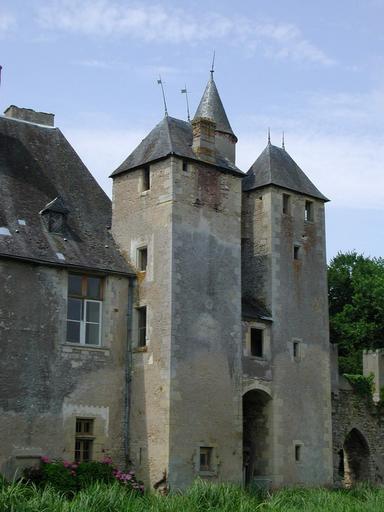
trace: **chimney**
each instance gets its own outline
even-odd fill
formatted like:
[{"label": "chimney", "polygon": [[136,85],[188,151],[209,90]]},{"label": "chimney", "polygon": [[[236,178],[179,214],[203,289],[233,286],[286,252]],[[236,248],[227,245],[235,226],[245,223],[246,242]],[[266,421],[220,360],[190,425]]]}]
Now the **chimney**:
[{"label": "chimney", "polygon": [[54,125],[54,114],[42,112],[37,112],[31,109],[21,108],[14,105],[10,105],[4,112],[5,116],[9,118],[21,120],[26,121],[33,123],[51,127],[55,126]]},{"label": "chimney", "polygon": [[216,160],[215,131],[216,123],[208,118],[199,117],[192,120],[193,140],[192,148],[197,157],[205,161],[214,163]]}]

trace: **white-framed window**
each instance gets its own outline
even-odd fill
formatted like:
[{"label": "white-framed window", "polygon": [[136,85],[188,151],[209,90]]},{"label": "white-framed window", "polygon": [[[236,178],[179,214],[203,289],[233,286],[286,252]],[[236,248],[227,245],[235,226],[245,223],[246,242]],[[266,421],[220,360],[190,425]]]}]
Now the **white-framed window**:
[{"label": "white-framed window", "polygon": [[142,272],[146,272],[148,263],[148,251],[147,246],[142,246],[144,247],[139,247],[137,250],[137,266],[139,271]]},{"label": "white-framed window", "polygon": [[69,274],[68,279],[67,325],[66,341],[70,343],[77,343],[81,345],[101,345],[102,294],[102,289],[103,281],[101,277],[76,274]]},{"label": "white-framed window", "polygon": [[146,347],[147,343],[147,308],[146,306],[142,306],[137,308],[136,307],[137,313],[137,323],[138,333],[137,346],[140,348]]},{"label": "white-framed window", "polygon": [[304,216],[304,220],[307,222],[313,222],[314,218],[313,206],[313,202],[308,200],[306,200],[305,203]]}]

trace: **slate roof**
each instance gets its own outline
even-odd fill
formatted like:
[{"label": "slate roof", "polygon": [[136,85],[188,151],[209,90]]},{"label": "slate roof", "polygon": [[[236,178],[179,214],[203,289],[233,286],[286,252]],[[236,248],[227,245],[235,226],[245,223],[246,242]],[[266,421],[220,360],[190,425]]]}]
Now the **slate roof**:
[{"label": "slate roof", "polygon": [[[133,273],[118,249],[108,228],[111,224],[111,201],[97,183],[58,128],[47,127],[23,121],[0,116],[0,229],[0,233],[9,231],[9,235],[0,235],[0,256],[18,258],[51,264],[127,274]],[[44,217],[40,212],[48,207],[66,214],[67,228],[60,234],[49,232]]]},{"label": "slate roof", "polygon": [[270,312],[264,305],[262,302],[250,297],[242,297],[242,317],[246,319],[258,319],[266,321],[272,321],[272,316]]},{"label": "slate roof", "polygon": [[202,117],[208,118],[212,120],[216,123],[216,130],[235,136],[231,127],[219,94],[216,85],[212,76],[208,82],[199,105],[195,114],[195,118]]},{"label": "slate roof", "polygon": [[[174,155],[191,160],[200,161],[196,156],[192,149],[193,136],[192,131],[192,127],[190,123],[166,115],[145,138],[120,166],[112,173],[112,177],[127,171],[135,169],[151,162],[165,158],[171,155]],[[216,152],[216,161],[213,165],[219,166],[222,170],[238,175],[244,176],[244,173],[237,168],[229,159]]]},{"label": "slate roof", "polygon": [[329,201],[314,185],[291,157],[286,150],[275,146],[269,143],[251,167],[243,180],[243,190],[246,191],[263,187],[269,185],[275,185],[306,195],[325,201]]}]

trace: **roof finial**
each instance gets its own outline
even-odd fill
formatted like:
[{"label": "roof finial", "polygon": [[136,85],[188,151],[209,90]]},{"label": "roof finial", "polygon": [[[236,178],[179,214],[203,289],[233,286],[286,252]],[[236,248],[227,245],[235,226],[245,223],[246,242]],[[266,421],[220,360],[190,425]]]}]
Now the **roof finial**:
[{"label": "roof finial", "polygon": [[186,84],[184,89],[181,89],[181,93],[186,95],[186,99],[187,113],[188,122],[190,122],[190,112],[189,107],[188,94],[187,87]]},{"label": "roof finial", "polygon": [[161,87],[163,100],[164,106],[165,114],[166,118],[168,115],[166,99],[164,89],[162,80],[160,74],[159,76],[159,80],[158,78],[157,82]]},{"label": "roof finial", "polygon": [[285,135],[283,130],[282,135],[282,149],[285,150]]},{"label": "roof finial", "polygon": [[271,144],[270,127],[269,129],[268,127],[268,146],[272,145]]},{"label": "roof finial", "polygon": [[215,49],[213,52],[213,56],[211,68],[210,72],[211,74],[211,79],[213,79],[214,68],[215,60]]}]

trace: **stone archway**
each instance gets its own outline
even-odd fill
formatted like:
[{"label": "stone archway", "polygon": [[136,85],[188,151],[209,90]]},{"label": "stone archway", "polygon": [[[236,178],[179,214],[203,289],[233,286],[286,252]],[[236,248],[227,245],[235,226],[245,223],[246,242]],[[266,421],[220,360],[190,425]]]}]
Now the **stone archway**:
[{"label": "stone archway", "polygon": [[258,480],[267,479],[271,462],[271,449],[269,441],[269,432],[271,424],[271,398],[269,394],[262,390],[258,389],[254,389],[246,392],[243,396],[243,465],[244,483],[248,485]]},{"label": "stone archway", "polygon": [[371,476],[370,473],[370,452],[368,444],[362,433],[354,427],[348,434],[345,439],[342,452],[343,456],[343,476],[343,482],[345,486],[349,487],[358,482],[369,481]]}]

